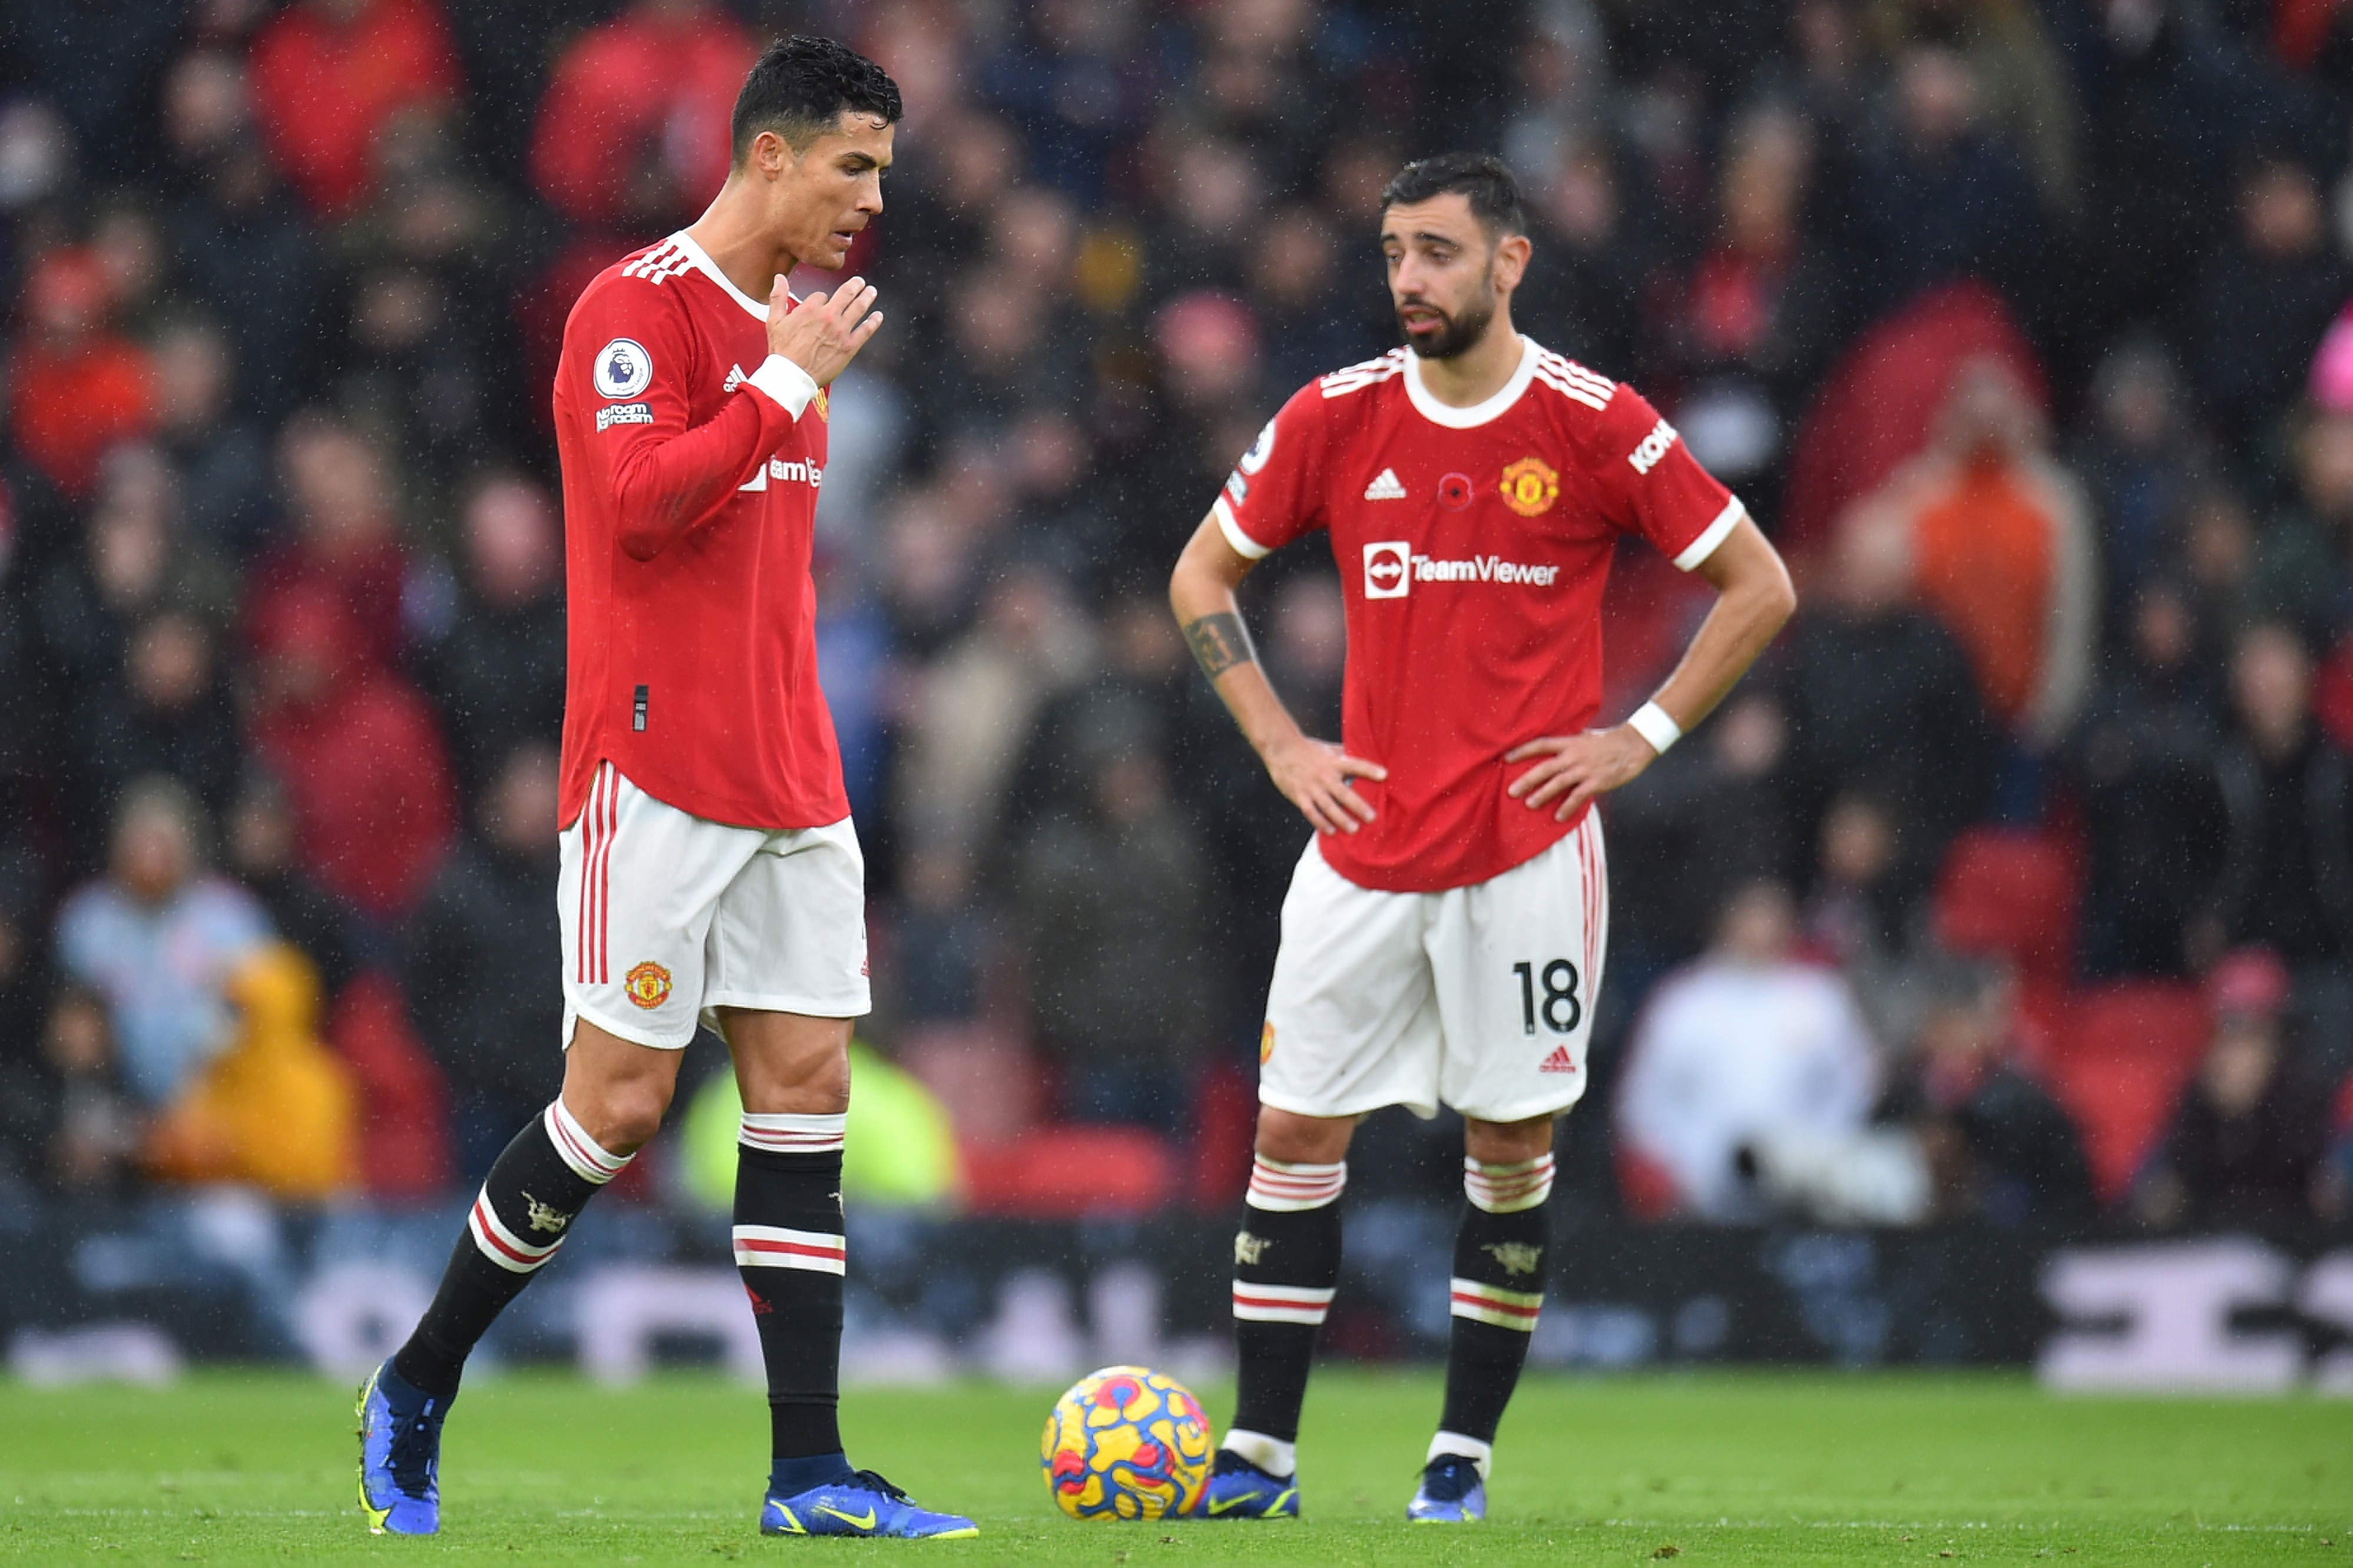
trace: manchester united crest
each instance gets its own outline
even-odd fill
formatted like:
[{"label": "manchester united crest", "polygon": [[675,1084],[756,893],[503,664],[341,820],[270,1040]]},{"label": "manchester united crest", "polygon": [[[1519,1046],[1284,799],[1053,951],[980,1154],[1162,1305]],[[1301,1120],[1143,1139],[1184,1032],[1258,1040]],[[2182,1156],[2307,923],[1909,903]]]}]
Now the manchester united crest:
[{"label": "manchester united crest", "polygon": [[625,977],[624,989],[631,1003],[642,1009],[650,1010],[657,1008],[669,999],[672,987],[672,978],[667,968],[657,963],[647,961],[638,963],[629,970]]},{"label": "manchester united crest", "polygon": [[1535,457],[1526,457],[1513,463],[1503,470],[1499,489],[1505,502],[1523,517],[1536,517],[1552,508],[1559,492],[1557,472]]},{"label": "manchester united crest", "polygon": [[829,424],[829,388],[820,387],[815,395],[813,403],[821,421]]},{"label": "manchester united crest", "polygon": [[1269,1021],[1263,1024],[1260,1051],[1260,1058],[1262,1066],[1268,1062],[1273,1053],[1276,1038],[1276,1028],[1272,1022]]}]

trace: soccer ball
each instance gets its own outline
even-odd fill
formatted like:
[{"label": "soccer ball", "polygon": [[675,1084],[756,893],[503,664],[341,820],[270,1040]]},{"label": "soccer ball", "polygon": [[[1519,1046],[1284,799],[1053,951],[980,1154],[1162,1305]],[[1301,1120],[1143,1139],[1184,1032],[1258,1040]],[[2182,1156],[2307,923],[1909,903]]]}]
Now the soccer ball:
[{"label": "soccer ball", "polygon": [[1134,1366],[1115,1366],[1095,1372],[1075,1384],[1058,1399],[1043,1431],[1041,1456],[1046,1484],[1059,1506],[1074,1519],[1155,1519],[1186,1516],[1197,1505],[1207,1483],[1213,1450],[1212,1431],[1198,1400],[1189,1390],[1163,1373]]}]

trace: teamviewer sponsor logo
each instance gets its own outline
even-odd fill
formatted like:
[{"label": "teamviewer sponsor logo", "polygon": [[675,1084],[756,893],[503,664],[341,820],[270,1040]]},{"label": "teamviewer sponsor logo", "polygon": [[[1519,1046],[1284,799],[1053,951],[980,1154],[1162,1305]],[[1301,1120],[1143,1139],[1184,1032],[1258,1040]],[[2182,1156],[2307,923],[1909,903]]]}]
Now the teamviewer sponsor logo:
[{"label": "teamviewer sponsor logo", "polygon": [[1417,581],[1520,584],[1547,587],[1556,584],[1560,568],[1556,565],[1514,563],[1492,555],[1463,559],[1444,559],[1415,554],[1411,561],[1411,575]]},{"label": "teamviewer sponsor logo", "polygon": [[1412,559],[1409,542],[1401,541],[1368,542],[1364,547],[1365,596],[1368,599],[1401,598],[1409,595],[1412,578]]}]

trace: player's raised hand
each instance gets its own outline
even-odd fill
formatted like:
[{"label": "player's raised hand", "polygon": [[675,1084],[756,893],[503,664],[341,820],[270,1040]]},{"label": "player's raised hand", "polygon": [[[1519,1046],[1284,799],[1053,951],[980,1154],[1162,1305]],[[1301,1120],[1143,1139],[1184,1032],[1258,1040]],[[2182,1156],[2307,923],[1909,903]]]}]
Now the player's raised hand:
[{"label": "player's raised hand", "polygon": [[1558,799],[1556,820],[1566,821],[1599,795],[1615,790],[1640,775],[1658,754],[1647,741],[1628,724],[1571,736],[1547,737],[1526,742],[1506,754],[1506,763],[1537,762],[1507,786],[1506,794],[1538,810]]},{"label": "player's raised hand", "polygon": [[1375,811],[1349,784],[1354,777],[1385,781],[1388,772],[1382,765],[1346,754],[1339,745],[1301,734],[1273,744],[1264,756],[1268,771],[1280,791],[1297,806],[1319,833],[1355,833],[1375,817]]},{"label": "player's raised hand", "polygon": [[878,292],[861,278],[852,277],[830,294],[816,292],[792,306],[785,276],[777,275],[772,287],[767,331],[769,351],[799,365],[821,386],[828,385],[849,363],[883,322],[883,314],[872,309]]}]

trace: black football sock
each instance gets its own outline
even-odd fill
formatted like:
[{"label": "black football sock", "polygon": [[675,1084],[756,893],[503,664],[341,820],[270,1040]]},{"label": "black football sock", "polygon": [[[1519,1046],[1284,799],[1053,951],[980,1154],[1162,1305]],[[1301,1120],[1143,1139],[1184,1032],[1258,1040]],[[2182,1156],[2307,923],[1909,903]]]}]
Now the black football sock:
[{"label": "black football sock", "polygon": [[1345,1184],[1345,1162],[1324,1164],[1287,1163],[1255,1158],[1242,1226],[1236,1238],[1232,1298],[1237,1345],[1237,1407],[1222,1447],[1276,1476],[1290,1476],[1295,1468],[1295,1442],[1317,1335],[1335,1291],[1342,1253],[1342,1221],[1336,1203]]},{"label": "black football sock", "polygon": [[498,1315],[554,1253],[587,1199],[627,1166],[633,1155],[613,1155],[592,1140],[558,1099],[517,1134],[491,1166],[429,1308],[393,1362],[396,1374],[425,1394],[446,1400],[456,1395],[465,1360]]},{"label": "black football sock", "polygon": [[1472,1458],[1485,1475],[1497,1429],[1525,1363],[1542,1301],[1548,1240],[1548,1205],[1555,1161],[1549,1153],[1533,1161],[1507,1165],[1465,1161],[1466,1205],[1458,1234],[1451,1288],[1452,1321],[1443,1414],[1428,1458],[1454,1453]]},{"label": "black football sock", "polygon": [[740,1131],[733,1235],[735,1258],[754,1314],[766,1370],[772,1421],[772,1494],[788,1496],[848,1477],[849,1472],[838,1426],[839,1346],[843,1324],[846,1251],[840,1194],[846,1115],[744,1114]]}]

